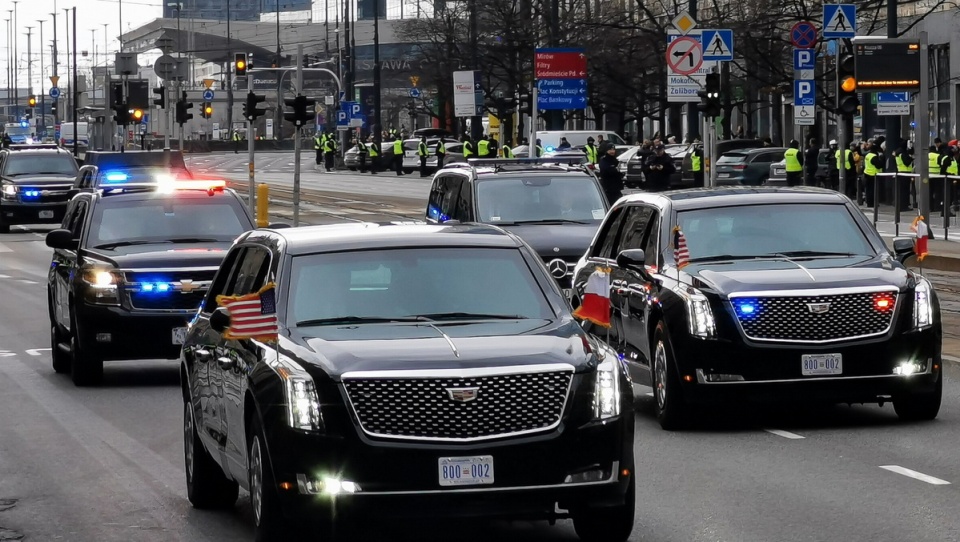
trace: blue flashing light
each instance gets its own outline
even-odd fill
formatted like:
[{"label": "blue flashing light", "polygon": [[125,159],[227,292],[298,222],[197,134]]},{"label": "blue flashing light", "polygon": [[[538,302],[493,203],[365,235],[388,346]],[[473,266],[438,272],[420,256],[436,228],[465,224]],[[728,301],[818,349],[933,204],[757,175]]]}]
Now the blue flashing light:
[{"label": "blue flashing light", "polygon": [[29,127],[29,122],[26,120],[21,120],[20,123],[20,127],[26,128]]},{"label": "blue flashing light", "polygon": [[170,290],[170,284],[168,283],[158,283],[157,286],[157,290],[160,292],[166,292]]},{"label": "blue flashing light", "polygon": [[154,284],[152,283],[145,283],[141,284],[141,290],[145,292],[150,292],[154,291]]},{"label": "blue flashing light", "polygon": [[27,189],[22,192],[22,198],[39,198],[41,194],[40,190],[32,189]]},{"label": "blue flashing light", "polygon": [[553,146],[547,146],[546,148],[545,146],[545,151],[548,152],[552,152],[556,150]]},{"label": "blue flashing light", "polygon": [[120,182],[125,181],[129,178],[127,174],[122,172],[113,172],[105,175],[105,180],[109,182]]},{"label": "blue flashing light", "polygon": [[756,315],[759,310],[759,305],[753,300],[744,300],[736,302],[736,308],[737,312],[740,316],[747,317],[751,317]]}]

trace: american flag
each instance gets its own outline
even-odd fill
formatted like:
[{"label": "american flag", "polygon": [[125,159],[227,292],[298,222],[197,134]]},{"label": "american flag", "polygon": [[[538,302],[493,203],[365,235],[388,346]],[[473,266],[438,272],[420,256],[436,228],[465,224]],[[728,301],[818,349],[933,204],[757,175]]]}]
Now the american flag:
[{"label": "american flag", "polygon": [[228,339],[255,339],[267,342],[276,341],[278,334],[278,321],[276,312],[276,304],[275,283],[270,283],[257,292],[240,296],[218,296],[217,301],[219,305],[225,307],[230,317],[230,324],[223,336]]},{"label": "american flag", "polygon": [[679,226],[676,226],[673,230],[674,238],[673,242],[674,248],[674,258],[678,269],[682,269],[689,264],[689,254],[685,237]]}]

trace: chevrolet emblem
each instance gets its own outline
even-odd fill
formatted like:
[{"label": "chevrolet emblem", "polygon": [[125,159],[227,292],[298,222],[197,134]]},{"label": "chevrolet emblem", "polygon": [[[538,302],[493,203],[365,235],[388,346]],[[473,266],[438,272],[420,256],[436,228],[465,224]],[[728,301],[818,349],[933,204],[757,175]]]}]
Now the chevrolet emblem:
[{"label": "chevrolet emblem", "polygon": [[193,282],[195,281],[187,279],[180,281],[179,286],[180,284],[179,290],[184,293],[189,293],[201,287]]},{"label": "chevrolet emblem", "polygon": [[471,387],[467,388],[446,388],[446,391],[450,399],[456,402],[460,402],[464,403],[476,400],[478,396],[479,387]]}]

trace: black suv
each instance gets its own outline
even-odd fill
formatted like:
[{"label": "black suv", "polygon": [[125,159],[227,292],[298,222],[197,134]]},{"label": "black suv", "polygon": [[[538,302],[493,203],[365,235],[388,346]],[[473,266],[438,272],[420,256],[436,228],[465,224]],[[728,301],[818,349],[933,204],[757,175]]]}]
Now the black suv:
[{"label": "black suv", "polygon": [[7,233],[13,224],[29,224],[60,223],[63,218],[70,189],[78,170],[76,161],[72,154],[55,146],[31,145],[14,145],[7,149],[0,150],[0,233]]},{"label": "black suv", "polygon": [[285,531],[308,521],[315,531],[338,522],[364,521],[366,513],[386,517],[491,516],[540,519],[572,517],[577,531],[584,540],[625,541],[633,528],[635,504],[632,387],[622,363],[613,351],[586,333],[573,318],[564,298],[535,253],[516,236],[498,228],[481,225],[383,225],[360,223],[250,232],[240,237],[227,255],[182,348],[182,383],[188,499],[197,507],[232,507],[240,486],[250,490],[257,540],[284,540]]},{"label": "black suv", "polygon": [[472,159],[469,164],[459,163],[451,164],[438,171],[433,180],[425,216],[427,221],[434,224],[452,221],[482,223],[500,226],[518,235],[536,250],[562,288],[569,289],[573,266],[583,254],[609,207],[596,176],[580,163],[580,157],[575,165],[556,164],[557,159]]},{"label": "black suv", "polygon": [[105,151],[93,151],[85,153],[84,164],[76,175],[71,195],[83,191],[91,191],[103,187],[137,184],[150,184],[166,178],[173,179],[189,179],[193,178],[186,166],[181,151],[127,151],[123,152]]},{"label": "black suv", "polygon": [[196,312],[225,253],[237,236],[255,226],[241,199],[231,190],[218,188],[163,191],[143,188],[109,192],[98,191],[78,194],[70,202],[61,228],[47,234],[46,244],[55,249],[48,277],[48,294],[53,366],[56,372],[70,371],[76,385],[94,384],[101,379],[104,360],[177,359],[189,321]]},{"label": "black suv", "polygon": [[[580,305],[586,282],[598,267],[611,268],[609,344],[626,358],[635,381],[653,386],[657,416],[664,429],[679,427],[688,419],[690,404],[755,399],[880,403],[892,400],[897,414],[903,419],[932,419],[938,414],[942,392],[941,354],[942,332],[938,299],[928,279],[904,267],[888,250],[879,234],[850,199],[833,191],[813,188],[727,188],[630,195],[611,210],[576,270],[573,305]],[[896,240],[895,252],[902,256],[913,252],[910,240]]]}]

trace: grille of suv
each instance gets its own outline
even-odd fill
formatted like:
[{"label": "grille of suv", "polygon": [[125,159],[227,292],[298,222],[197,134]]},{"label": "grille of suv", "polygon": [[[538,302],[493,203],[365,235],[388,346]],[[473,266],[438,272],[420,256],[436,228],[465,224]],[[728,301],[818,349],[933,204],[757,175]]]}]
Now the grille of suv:
[{"label": "grille of suv", "polygon": [[[159,270],[150,270],[124,271],[124,278],[125,290],[129,297],[130,305],[133,309],[146,310],[166,310],[195,311],[200,307],[208,289],[206,284],[213,279],[217,269],[210,268],[200,269],[167,271]],[[139,285],[143,283],[157,283],[164,282],[170,284],[181,283],[180,290],[173,287],[167,292],[154,291],[150,292],[140,291]],[[191,286],[185,288],[181,284],[191,282]]]},{"label": "grille of suv", "polygon": [[[745,334],[749,339],[762,341],[829,342],[885,334],[891,327],[898,297],[896,291],[878,291],[854,293],[800,296],[754,297],[734,297],[732,301],[737,318]],[[877,299],[887,299],[889,306],[881,310],[877,305]],[[746,314],[742,309],[746,304],[753,307],[751,314]]]},{"label": "grille of suv", "polygon": [[383,438],[452,441],[481,440],[549,430],[559,425],[573,376],[573,368],[568,365],[550,365],[538,367],[524,367],[517,371],[501,370],[498,375],[494,370],[479,376],[456,376],[468,372],[456,370],[435,372],[436,376],[406,378],[401,370],[384,377],[361,373],[345,374],[343,380],[346,393],[363,431],[371,436]]}]

